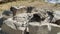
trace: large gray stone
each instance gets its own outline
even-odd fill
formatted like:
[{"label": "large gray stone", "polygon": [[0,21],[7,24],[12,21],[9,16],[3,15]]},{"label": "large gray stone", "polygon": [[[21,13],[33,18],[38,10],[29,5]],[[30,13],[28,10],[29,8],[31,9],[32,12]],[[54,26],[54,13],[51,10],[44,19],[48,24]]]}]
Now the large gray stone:
[{"label": "large gray stone", "polygon": [[29,29],[29,33],[32,34],[60,34],[60,26],[55,24],[47,23],[43,24],[45,23],[41,24],[38,24],[34,22],[35,23],[29,23],[29,27],[28,25]]},{"label": "large gray stone", "polygon": [[2,31],[7,33],[10,34],[24,34],[24,32],[20,30],[17,30],[13,29],[5,24],[3,24],[2,29]]}]

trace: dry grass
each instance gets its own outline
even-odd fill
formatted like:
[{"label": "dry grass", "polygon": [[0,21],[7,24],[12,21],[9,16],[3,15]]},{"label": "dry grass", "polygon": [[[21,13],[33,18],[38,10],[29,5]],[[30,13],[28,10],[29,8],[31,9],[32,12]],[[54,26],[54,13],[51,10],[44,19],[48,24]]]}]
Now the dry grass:
[{"label": "dry grass", "polygon": [[[11,2],[3,4],[0,4],[0,11],[8,10],[11,6],[21,6],[19,5],[23,6],[21,5],[28,6],[32,6],[30,5],[37,7],[49,8],[53,8],[51,7],[56,8],[58,7],[54,7],[54,5],[43,2],[37,1],[31,2],[33,1],[14,1],[16,2]],[[58,8],[60,8],[59,6]]]}]

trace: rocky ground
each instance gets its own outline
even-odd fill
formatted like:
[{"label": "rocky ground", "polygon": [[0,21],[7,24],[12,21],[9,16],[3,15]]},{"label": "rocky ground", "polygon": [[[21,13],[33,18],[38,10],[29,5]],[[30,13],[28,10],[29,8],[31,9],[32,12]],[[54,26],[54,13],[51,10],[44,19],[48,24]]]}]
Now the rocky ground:
[{"label": "rocky ground", "polygon": [[[3,4],[0,4],[0,16],[1,14],[4,10],[10,10],[8,9],[12,6],[33,6],[41,8],[49,9],[56,10],[60,10],[60,5],[55,6],[55,4],[46,3],[44,2],[36,1],[32,2],[28,1],[29,2],[25,1],[18,1],[14,2],[11,2]],[[1,32],[0,31],[0,33],[1,33]],[[2,32],[2,34],[3,34],[3,33]]]}]

